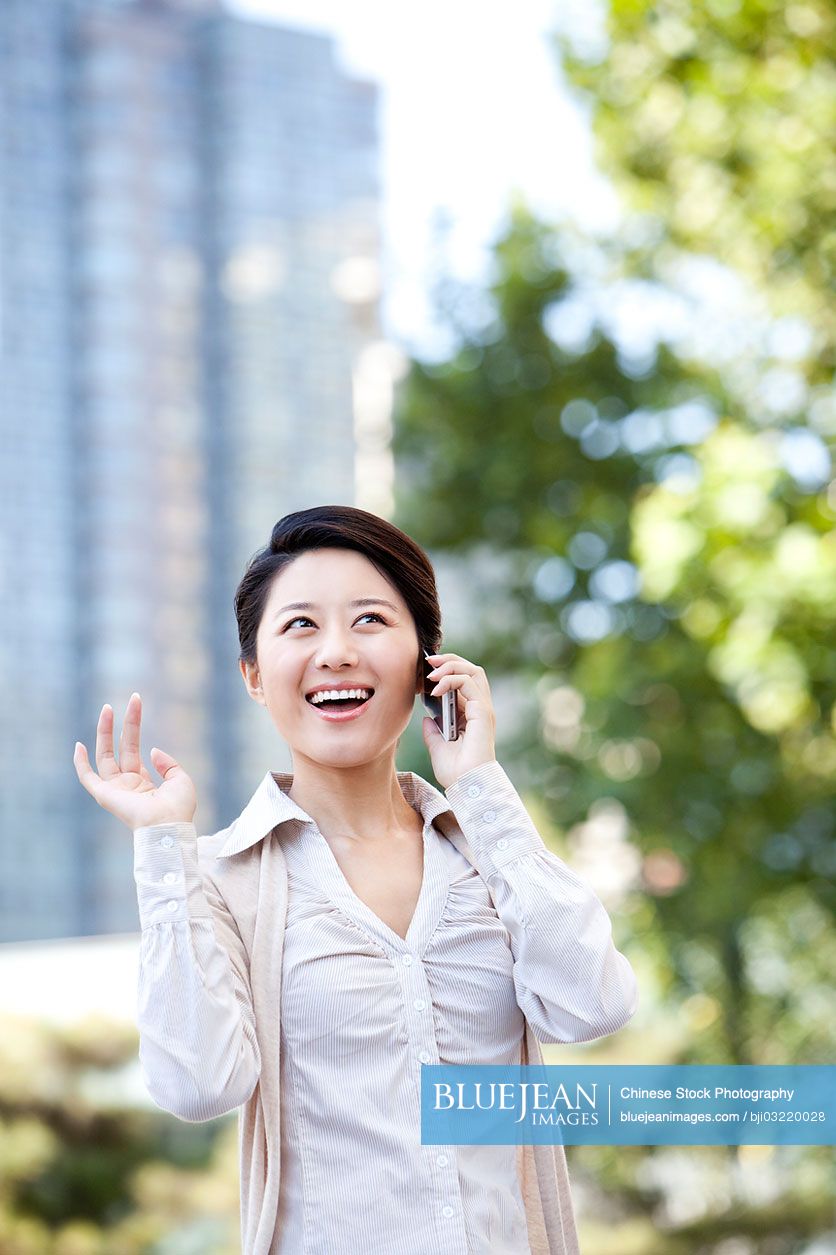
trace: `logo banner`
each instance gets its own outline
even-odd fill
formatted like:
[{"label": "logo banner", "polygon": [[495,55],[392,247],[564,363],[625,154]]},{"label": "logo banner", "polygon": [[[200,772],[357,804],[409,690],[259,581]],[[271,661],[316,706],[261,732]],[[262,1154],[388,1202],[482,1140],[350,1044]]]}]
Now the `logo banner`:
[{"label": "logo banner", "polygon": [[421,1067],[421,1143],[435,1145],[588,1144],[657,1145],[836,1145],[836,1066],[686,1065],[539,1065],[497,1066],[436,1064]]}]

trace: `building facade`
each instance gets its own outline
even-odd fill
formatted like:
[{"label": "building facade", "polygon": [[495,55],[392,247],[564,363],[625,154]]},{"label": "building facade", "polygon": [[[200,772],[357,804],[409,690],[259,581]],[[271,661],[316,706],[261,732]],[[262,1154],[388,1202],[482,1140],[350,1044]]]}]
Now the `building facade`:
[{"label": "building facade", "polygon": [[137,926],[130,832],[81,788],[72,763],[73,742],[82,739],[94,760],[96,719],[104,701],[115,707],[116,737],[132,690],[144,698],[143,751],[157,743],[180,759],[199,787],[198,825],[209,832],[230,822],[266,770],[289,765],[267,714],[248,699],[240,676],[233,595],[245,565],[282,514],[320,502],[356,502],[356,365],[377,342],[380,247],[376,87],[342,71],[331,37],[242,19],[205,0],[6,0],[0,8],[0,356],[3,424],[0,597],[4,612],[2,741],[6,778],[0,801],[0,941],[131,931]]}]

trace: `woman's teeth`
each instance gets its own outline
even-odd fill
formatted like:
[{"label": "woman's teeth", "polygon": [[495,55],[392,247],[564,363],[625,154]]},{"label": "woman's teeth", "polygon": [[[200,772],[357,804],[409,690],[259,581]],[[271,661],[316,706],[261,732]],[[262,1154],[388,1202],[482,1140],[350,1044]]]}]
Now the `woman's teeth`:
[{"label": "woman's teeth", "polygon": [[371,691],[363,689],[352,689],[348,690],[339,690],[321,691],[314,694],[308,699],[312,705],[322,705],[330,703],[338,703],[350,700],[366,701],[371,695]]}]

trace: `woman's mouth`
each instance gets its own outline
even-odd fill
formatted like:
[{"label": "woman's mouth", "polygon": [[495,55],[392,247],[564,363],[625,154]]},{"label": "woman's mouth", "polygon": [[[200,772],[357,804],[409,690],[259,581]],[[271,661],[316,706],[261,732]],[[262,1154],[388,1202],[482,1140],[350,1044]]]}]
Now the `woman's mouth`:
[{"label": "woman's mouth", "polygon": [[324,720],[331,722],[345,722],[359,717],[369,705],[374,695],[373,690],[367,699],[362,700],[354,698],[343,701],[327,701],[321,704],[313,704],[309,697],[305,699],[311,707],[314,713]]}]

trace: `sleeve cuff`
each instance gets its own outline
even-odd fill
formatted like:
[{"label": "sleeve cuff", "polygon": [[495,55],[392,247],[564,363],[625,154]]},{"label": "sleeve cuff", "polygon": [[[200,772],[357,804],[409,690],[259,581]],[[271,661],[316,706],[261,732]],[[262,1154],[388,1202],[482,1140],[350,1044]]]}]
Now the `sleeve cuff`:
[{"label": "sleeve cuff", "polygon": [[477,866],[483,877],[488,877],[525,854],[548,850],[525,807],[519,794],[502,766],[494,760],[469,769],[444,791],[476,860]]},{"label": "sleeve cuff", "polygon": [[211,910],[205,897],[198,863],[197,830],[192,822],[171,822],[134,829],[134,870],[141,927],[187,919],[211,917]]}]

